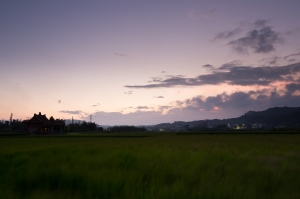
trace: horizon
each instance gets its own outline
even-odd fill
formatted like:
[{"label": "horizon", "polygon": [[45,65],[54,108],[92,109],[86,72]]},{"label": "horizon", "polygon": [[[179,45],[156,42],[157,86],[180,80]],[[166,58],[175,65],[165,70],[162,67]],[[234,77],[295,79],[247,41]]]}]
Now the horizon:
[{"label": "horizon", "polygon": [[130,0],[125,2],[120,0],[99,2],[63,1],[39,2],[30,0],[25,2],[17,1],[9,1],[1,2],[0,11],[1,15],[0,54],[0,118],[8,118],[12,112],[14,118],[24,120],[39,112],[55,118],[71,118],[88,121],[91,114],[93,122],[100,125],[153,125],[161,123],[172,123],[176,121],[189,121],[209,119],[222,119],[238,117],[249,111],[261,111],[273,107],[300,107],[300,23],[299,0],[292,0],[277,2],[270,0],[243,2],[235,0],[229,2],[217,1],[178,1],[170,3],[157,1],[145,2]]},{"label": "horizon", "polygon": [[[94,123],[99,126],[105,127],[118,126],[154,126],[162,124],[174,124],[180,122],[187,122],[185,123],[194,122],[204,121],[217,120],[221,120],[219,121],[226,120],[237,119],[247,115],[247,114],[255,112],[255,113],[269,111],[267,110],[274,109],[280,109],[285,108],[292,109],[296,109],[300,108],[300,107],[286,107],[288,106],[279,107],[275,106],[277,107],[271,107],[264,110],[256,111],[254,111],[250,110],[241,115],[236,117],[219,119],[214,118],[210,119],[205,119],[189,121],[173,121],[165,123],[161,123],[142,125],[143,124],[133,125],[125,125],[127,124],[121,125],[123,124],[119,125],[117,124],[113,125],[99,124],[95,122],[91,121],[77,119],[69,118],[70,119],[62,118],[56,118],[52,116],[48,117],[46,116],[48,115],[40,112],[38,113],[34,113],[32,117],[35,115],[46,115],[44,116],[48,118],[52,117],[55,119],[57,119],[70,122],[71,121],[79,122]],[[21,120],[19,121],[24,121],[32,119],[30,117],[25,120]],[[8,121],[10,120],[6,120],[2,119],[0,121]],[[17,120],[19,120],[18,118]]]}]

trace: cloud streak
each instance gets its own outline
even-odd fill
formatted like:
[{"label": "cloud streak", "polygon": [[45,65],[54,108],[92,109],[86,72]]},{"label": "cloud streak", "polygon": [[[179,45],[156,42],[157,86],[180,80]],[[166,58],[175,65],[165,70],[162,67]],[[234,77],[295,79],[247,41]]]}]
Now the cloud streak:
[{"label": "cloud streak", "polygon": [[92,105],[92,107],[97,107],[101,105],[102,104],[99,103]]},{"label": "cloud streak", "polygon": [[76,115],[84,113],[85,112],[79,111],[81,110],[71,111],[67,110],[63,110],[58,112],[61,112],[59,113],[71,114]]},{"label": "cloud streak", "polygon": [[140,106],[136,107],[136,109],[149,109],[149,107],[147,106]]},{"label": "cloud streak", "polygon": [[239,34],[239,32],[240,34],[242,30],[239,28],[237,28],[231,31],[224,31],[220,32],[214,37],[212,41],[221,40],[231,38]]},{"label": "cloud streak", "polygon": [[126,55],[121,53],[114,53],[115,56],[122,57],[126,57]]},{"label": "cloud streak", "polygon": [[124,94],[128,94],[129,95],[133,94],[133,91],[126,91],[128,92],[124,92]]}]

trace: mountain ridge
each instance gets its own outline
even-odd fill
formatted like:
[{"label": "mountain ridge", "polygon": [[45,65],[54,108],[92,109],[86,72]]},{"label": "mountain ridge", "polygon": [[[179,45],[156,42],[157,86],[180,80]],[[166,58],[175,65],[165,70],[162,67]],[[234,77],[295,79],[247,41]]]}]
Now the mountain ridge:
[{"label": "mountain ridge", "polygon": [[208,126],[228,125],[244,124],[248,126],[255,124],[263,124],[265,128],[274,128],[279,126],[292,127],[300,127],[300,107],[289,107],[283,106],[285,107],[274,107],[261,111],[251,111],[251,110],[240,116],[235,118],[221,119],[215,119],[201,120],[184,122],[182,121],[177,121],[173,123],[162,123],[153,126],[157,129],[162,128],[174,128],[180,126],[185,126],[189,128],[198,128],[205,125]]}]

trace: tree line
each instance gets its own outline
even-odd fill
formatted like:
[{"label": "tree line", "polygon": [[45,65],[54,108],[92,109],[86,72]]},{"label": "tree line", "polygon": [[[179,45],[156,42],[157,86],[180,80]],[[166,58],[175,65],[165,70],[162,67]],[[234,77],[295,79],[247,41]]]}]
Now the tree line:
[{"label": "tree line", "polygon": [[148,130],[144,127],[128,126],[116,126],[112,127],[106,130],[109,132],[143,132]]},{"label": "tree line", "polygon": [[5,120],[1,120],[0,123],[0,132],[16,132],[14,133],[24,132],[26,129],[26,124],[21,120],[15,119],[14,118],[10,124],[10,121]]},{"label": "tree line", "polygon": [[72,125],[72,123],[65,126],[65,131],[68,132],[103,132],[103,128],[98,126],[97,125],[96,123],[92,122],[85,122],[85,121],[81,123],[73,123]]}]

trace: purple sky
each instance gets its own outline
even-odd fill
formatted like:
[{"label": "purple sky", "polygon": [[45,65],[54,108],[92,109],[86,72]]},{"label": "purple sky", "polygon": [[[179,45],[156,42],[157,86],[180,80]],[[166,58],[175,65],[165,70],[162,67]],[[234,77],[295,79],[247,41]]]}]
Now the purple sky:
[{"label": "purple sky", "polygon": [[300,106],[300,0],[277,1],[271,0],[255,0],[246,2],[238,0],[224,1],[188,1],[132,1],[111,0],[107,1],[67,1],[63,0],[41,1],[18,1],[10,0],[0,2],[0,119],[8,119],[12,112],[15,119],[26,119],[39,112],[57,118],[69,119],[72,117],[89,121],[89,115],[93,115],[93,122],[104,125],[140,125],[179,121],[189,121],[214,118],[226,118],[239,116],[249,110],[262,110],[276,106]]}]

